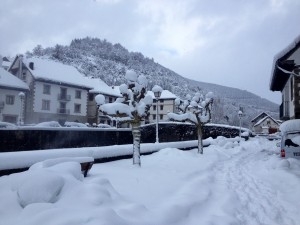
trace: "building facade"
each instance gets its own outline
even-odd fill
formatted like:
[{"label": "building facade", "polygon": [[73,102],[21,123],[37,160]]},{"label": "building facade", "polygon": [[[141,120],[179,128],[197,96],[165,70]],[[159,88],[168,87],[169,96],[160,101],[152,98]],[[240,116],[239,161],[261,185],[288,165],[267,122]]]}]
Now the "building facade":
[{"label": "building facade", "polygon": [[87,123],[87,105],[88,91],[92,88],[85,84],[83,75],[78,72],[74,67],[69,66],[46,59],[33,58],[31,59],[25,59],[21,56],[17,56],[10,67],[8,71],[25,82],[29,87],[29,91],[26,97],[25,118],[25,123],[30,124],[34,124],[46,121],[59,121],[62,125],[66,121],[74,121],[83,123]]},{"label": "building facade", "polygon": [[153,103],[150,109],[150,113],[148,121],[150,123],[155,123],[156,121],[156,109],[158,106],[158,121],[166,121],[169,119],[168,118],[167,114],[171,112],[173,112],[172,113],[176,111],[175,100],[178,97],[175,95],[167,90],[163,90],[160,97],[157,102],[152,91],[148,91],[148,95],[149,93],[151,95],[153,99]]},{"label": "building facade", "polygon": [[279,109],[280,113],[280,119],[283,120],[296,119],[300,119],[300,35],[287,48],[283,50],[274,57],[273,70],[270,83],[270,91],[280,91],[282,94],[282,102]]},{"label": "building facade", "polygon": [[0,121],[12,123],[17,124],[24,124],[24,117],[25,99],[29,91],[29,88],[27,84],[11,74],[4,69],[5,68],[0,67]]},{"label": "building facade", "polygon": [[260,114],[252,120],[251,119],[252,126],[252,130],[254,133],[261,134],[269,134],[277,132],[281,123],[281,122],[276,120],[265,112],[264,112]]}]

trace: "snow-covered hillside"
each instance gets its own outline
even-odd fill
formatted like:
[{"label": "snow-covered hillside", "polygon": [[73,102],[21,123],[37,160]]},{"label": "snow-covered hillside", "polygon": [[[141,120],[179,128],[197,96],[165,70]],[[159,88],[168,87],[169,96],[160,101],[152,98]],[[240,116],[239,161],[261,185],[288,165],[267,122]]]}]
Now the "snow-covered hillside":
[{"label": "snow-covered hillside", "polygon": [[125,82],[125,73],[127,69],[133,69],[139,74],[145,75],[149,81],[149,91],[156,84],[182,98],[189,94],[193,95],[199,88],[204,92],[212,91],[216,95],[213,122],[218,123],[223,123],[233,125],[239,125],[239,119],[237,113],[242,106],[244,113],[243,126],[247,127],[252,119],[260,113],[264,111],[278,119],[278,105],[249,92],[219,85],[190,80],[181,76],[180,75],[148,58],[137,52],[130,52],[119,44],[113,44],[105,40],[101,40],[97,38],[86,38],[82,39],[74,39],[69,46],[56,45],[55,47],[45,48],[39,45],[33,49],[31,53],[27,53],[28,56],[47,56],[51,58],[76,67],[81,72],[87,76],[99,77],[109,85],[119,85]]},{"label": "snow-covered hillside", "polygon": [[173,148],[166,148],[154,154],[142,157],[142,168],[133,166],[131,159],[94,165],[87,178],[83,178],[79,164],[74,162],[67,162],[42,168],[36,165],[26,172],[0,177],[0,225],[13,225],[17,224],[28,225],[80,225],[97,225],[101,224],[112,225],[200,225],[242,225],[299,225],[300,217],[299,211],[300,205],[299,179],[300,164],[298,159],[283,159],[279,157],[279,149],[276,145],[276,141],[272,141],[262,138],[252,138],[248,141],[234,142],[219,136],[211,145],[205,149],[203,155],[197,154],[197,150],[183,151]]}]

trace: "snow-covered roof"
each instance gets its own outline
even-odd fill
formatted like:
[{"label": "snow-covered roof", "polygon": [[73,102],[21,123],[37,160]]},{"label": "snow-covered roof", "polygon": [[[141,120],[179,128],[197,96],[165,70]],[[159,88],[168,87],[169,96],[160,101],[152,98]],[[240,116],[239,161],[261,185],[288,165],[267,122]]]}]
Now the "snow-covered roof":
[{"label": "snow-covered roof", "polygon": [[265,117],[259,120],[254,126],[254,127],[259,125],[263,122],[268,119],[270,119],[275,123],[278,125],[279,125],[277,121],[275,120],[270,116],[265,116]]},{"label": "snow-covered roof", "polygon": [[29,88],[27,84],[18,78],[7,71],[3,68],[0,67],[0,86],[3,86],[11,88],[21,89],[25,90],[29,90]]},{"label": "snow-covered roof", "polygon": [[293,42],[291,43],[285,48],[277,54],[276,54],[274,58],[274,62],[275,62],[279,59],[290,53],[297,45],[298,44],[300,43],[300,34],[299,36],[295,38]]},{"label": "snow-covered roof", "polygon": [[3,60],[2,63],[2,67],[7,68],[12,64],[10,63],[12,62]]},{"label": "snow-covered roof", "polygon": [[257,116],[251,120],[251,122],[255,122],[258,118],[262,116],[262,115],[269,116],[267,113],[263,112],[261,113]]},{"label": "snow-covered roof", "polygon": [[300,129],[300,119],[292,119],[294,120],[290,120],[283,122],[280,126],[279,130],[283,133],[291,131],[299,131]]},{"label": "snow-covered roof", "polygon": [[121,95],[118,87],[113,88],[107,85],[105,82],[98,78],[95,78],[85,77],[85,81],[87,85],[92,87],[94,88],[89,91],[91,93],[98,93],[115,96],[117,97],[121,97]]},{"label": "snow-covered roof", "polygon": [[[278,64],[280,64],[286,60],[288,59],[296,61],[298,60],[298,63],[300,59],[297,55],[293,55],[298,48],[299,50],[300,44],[300,34],[299,36],[295,38],[293,42],[291,43],[285,48],[277,54],[274,56],[272,68],[272,72],[270,82],[270,90],[275,91],[282,91],[283,88],[287,81],[290,76],[291,75],[280,70],[282,69],[277,68]],[[292,64],[285,64],[285,66],[281,65],[279,66],[282,68],[288,71],[292,71],[294,69],[294,65]]]},{"label": "snow-covered roof", "polygon": [[[87,83],[85,78],[75,67],[67,65],[45,58],[24,58],[23,61],[34,77],[35,79],[39,79],[51,81],[56,82],[60,82],[67,85],[72,85],[79,86],[85,88],[92,88],[92,86]],[[32,61],[33,65],[33,69],[30,68],[29,65]]]},{"label": "snow-covered roof", "polygon": [[[161,94],[160,99],[176,99],[177,97],[176,95],[171,92],[167,90],[163,90]],[[153,99],[155,99],[154,93],[152,91],[148,91],[147,94],[151,96],[152,96]]]}]

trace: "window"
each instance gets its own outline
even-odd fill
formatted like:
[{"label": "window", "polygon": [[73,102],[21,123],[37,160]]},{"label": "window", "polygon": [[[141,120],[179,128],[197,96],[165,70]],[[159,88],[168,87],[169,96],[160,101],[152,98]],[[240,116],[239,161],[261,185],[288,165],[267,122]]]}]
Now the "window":
[{"label": "window", "polygon": [[94,95],[93,94],[89,94],[89,101],[93,101],[94,99]]},{"label": "window", "polygon": [[60,88],[61,92],[60,90],[60,99],[63,100],[67,100],[67,88]]},{"label": "window", "polygon": [[160,114],[160,120],[163,120],[163,114]]},{"label": "window", "polygon": [[49,112],[50,108],[50,100],[42,100],[42,110],[48,110]]},{"label": "window", "polygon": [[43,94],[47,94],[50,95],[51,93],[51,86],[48,84],[44,84],[43,87]]},{"label": "window", "polygon": [[154,121],[156,119],[156,115],[152,115]]},{"label": "window", "polygon": [[109,97],[109,103],[112,103],[113,100],[112,97]]},{"label": "window", "polygon": [[6,104],[9,105],[14,105],[15,97],[16,96],[10,95],[6,95]]},{"label": "window", "polygon": [[3,122],[13,123],[17,123],[17,116],[7,115],[3,115]]},{"label": "window", "polygon": [[81,104],[74,104],[74,113],[81,113]]},{"label": "window", "polygon": [[156,105],[153,105],[153,110],[156,110]]},{"label": "window", "polygon": [[58,111],[60,112],[58,113],[65,114],[67,113],[66,104],[65,102],[61,102],[59,103],[60,107]]},{"label": "window", "polygon": [[160,105],[160,110],[163,110],[163,105]]},{"label": "window", "polygon": [[26,81],[26,71],[24,71],[23,70],[21,79],[24,81]]},{"label": "window", "polygon": [[81,91],[80,90],[76,90],[75,93],[75,98],[77,99],[81,99]]},{"label": "window", "polygon": [[161,99],[160,98],[160,103],[163,103],[165,101]]}]

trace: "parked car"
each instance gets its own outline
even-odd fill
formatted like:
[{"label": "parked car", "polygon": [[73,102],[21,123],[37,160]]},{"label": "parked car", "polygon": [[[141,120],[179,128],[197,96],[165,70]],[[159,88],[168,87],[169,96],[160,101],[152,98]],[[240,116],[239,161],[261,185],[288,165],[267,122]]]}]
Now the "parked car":
[{"label": "parked car", "polygon": [[70,122],[66,121],[64,124],[64,127],[73,127],[82,128],[86,128],[89,127],[85,124],[77,122]]},{"label": "parked car", "polygon": [[280,129],[282,134],[281,143],[280,141],[281,153],[281,157],[286,158],[287,158],[291,157],[300,159],[300,119],[295,119],[297,120],[291,120],[287,121],[282,124],[281,123]]},{"label": "parked car", "polygon": [[99,128],[113,128],[111,126],[107,124],[100,123],[96,126]]},{"label": "parked car", "polygon": [[17,129],[17,126],[11,123],[5,122],[0,122],[0,129]]},{"label": "parked car", "polygon": [[56,121],[48,121],[46,122],[42,122],[35,125],[37,127],[61,127],[61,125]]}]

